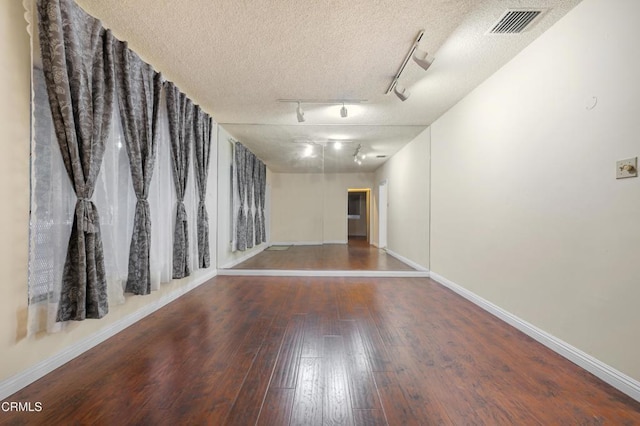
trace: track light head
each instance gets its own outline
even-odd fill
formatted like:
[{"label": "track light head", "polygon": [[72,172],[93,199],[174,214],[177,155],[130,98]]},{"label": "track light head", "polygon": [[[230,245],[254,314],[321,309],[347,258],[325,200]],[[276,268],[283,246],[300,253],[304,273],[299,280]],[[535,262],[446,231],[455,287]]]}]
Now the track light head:
[{"label": "track light head", "polygon": [[300,102],[298,102],[298,105],[296,110],[297,118],[298,122],[304,122],[305,120],[304,116],[304,112],[301,107]]},{"label": "track light head", "polygon": [[404,102],[405,101],[409,98],[410,94],[409,90],[402,86],[398,83],[397,82],[393,90],[400,100]]},{"label": "track light head", "polygon": [[348,112],[346,107],[345,106],[343,102],[342,108],[340,110],[340,114],[342,118],[346,118],[348,116]]},{"label": "track light head", "polygon": [[426,71],[431,65],[433,61],[428,59],[428,52],[417,49],[416,49],[413,55],[413,60],[422,68]]}]

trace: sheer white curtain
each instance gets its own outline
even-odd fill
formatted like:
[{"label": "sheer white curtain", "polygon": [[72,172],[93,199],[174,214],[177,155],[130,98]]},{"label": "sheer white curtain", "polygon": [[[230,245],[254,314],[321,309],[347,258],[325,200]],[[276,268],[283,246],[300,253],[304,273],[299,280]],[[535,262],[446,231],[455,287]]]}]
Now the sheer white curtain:
[{"label": "sheer white curtain", "polygon": [[[63,267],[71,229],[76,198],[63,164],[55,134],[42,69],[33,67],[32,98],[33,128],[31,146],[31,196],[29,286],[29,312],[28,331],[30,335],[42,332],[55,332],[64,328],[67,323],[55,323]],[[112,124],[93,200],[99,212],[110,308],[123,303],[127,297],[146,297],[124,294],[136,198],[133,188],[128,159],[117,105],[114,101]],[[151,264],[151,289],[157,291],[162,283],[171,281],[173,235],[176,198],[172,177],[169,135],[166,103],[163,95],[160,110],[160,126],[157,155],[149,196],[152,225],[150,260]],[[197,241],[197,198],[195,175],[191,172],[188,179],[185,201],[189,226],[191,272],[198,270]],[[32,35],[32,54],[37,59],[38,52],[37,37]],[[190,172],[194,170],[194,158],[191,158]],[[31,20],[32,27],[38,25]]]}]

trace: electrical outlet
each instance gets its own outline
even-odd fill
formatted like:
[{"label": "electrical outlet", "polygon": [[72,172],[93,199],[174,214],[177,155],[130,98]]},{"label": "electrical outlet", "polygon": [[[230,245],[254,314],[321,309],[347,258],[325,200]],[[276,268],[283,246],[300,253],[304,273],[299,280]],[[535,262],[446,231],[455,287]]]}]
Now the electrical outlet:
[{"label": "electrical outlet", "polygon": [[634,158],[630,158],[623,160],[617,161],[616,166],[616,178],[619,179],[633,177],[638,177],[637,162],[637,157],[632,157]]}]

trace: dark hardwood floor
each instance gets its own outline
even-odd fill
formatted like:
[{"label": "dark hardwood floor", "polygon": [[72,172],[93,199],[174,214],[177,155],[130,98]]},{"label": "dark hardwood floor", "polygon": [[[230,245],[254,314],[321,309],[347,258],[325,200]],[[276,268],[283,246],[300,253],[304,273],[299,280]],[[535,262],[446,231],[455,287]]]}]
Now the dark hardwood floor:
[{"label": "dark hardwood floor", "polygon": [[441,424],[464,425],[600,425],[640,424],[640,404],[457,295],[427,278],[334,278],[226,277],[213,279],[5,400],[42,402],[41,413],[0,413],[1,424],[194,425],[333,425],[418,425]]},{"label": "dark hardwood floor", "polygon": [[369,244],[366,240],[358,239],[350,239],[348,244],[300,245],[293,245],[286,250],[278,251],[266,250],[237,265],[232,269],[241,269],[262,270],[266,269],[277,270],[369,270],[392,271],[414,271],[415,269],[388,254],[384,251]]}]

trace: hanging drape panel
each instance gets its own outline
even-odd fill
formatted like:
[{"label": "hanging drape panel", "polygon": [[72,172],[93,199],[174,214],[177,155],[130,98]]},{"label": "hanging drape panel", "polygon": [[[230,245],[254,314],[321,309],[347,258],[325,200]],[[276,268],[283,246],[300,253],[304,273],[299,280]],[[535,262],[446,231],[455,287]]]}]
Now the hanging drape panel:
[{"label": "hanging drape panel", "polygon": [[254,185],[253,174],[253,166],[256,159],[255,155],[247,149],[245,151],[245,166],[246,184],[247,220],[246,248],[252,248],[254,245],[254,231],[253,208],[252,210],[253,202],[253,196],[254,192],[253,189]]},{"label": "hanging drape panel", "polygon": [[234,143],[233,165],[234,175],[233,183],[234,190],[237,188],[233,201],[235,239],[233,241],[233,250],[244,251],[260,244],[266,241],[265,212],[266,167],[263,162],[238,141]]},{"label": "hanging drape panel", "polygon": [[206,197],[208,173],[211,149],[211,136],[212,120],[209,115],[202,111],[200,107],[196,107],[195,118],[195,143],[196,165],[196,174],[199,200],[197,222],[198,250],[198,265],[202,268],[208,268],[210,265],[209,230],[208,215],[205,202]]},{"label": "hanging drape panel", "polygon": [[40,0],[38,4],[40,39],[44,72],[55,131],[65,167],[77,197],[72,229],[64,265],[57,321],[80,320],[87,318],[100,318],[108,313],[108,307],[104,259],[98,211],[91,200],[102,161],[112,113],[114,85],[113,66],[113,37],[110,31],[103,28],[100,21],[86,14],[71,0]]},{"label": "hanging drape panel", "polygon": [[260,207],[261,211],[260,216],[261,242],[267,242],[266,231],[265,211],[266,189],[266,165],[260,160]]},{"label": "hanging drape panel", "polygon": [[239,199],[236,223],[236,248],[240,251],[245,251],[247,248],[247,218],[245,214],[246,193],[247,181],[247,176],[245,172],[246,156],[246,148],[240,143],[236,141],[234,153],[236,177]]},{"label": "hanging drape panel", "polygon": [[148,199],[150,185],[153,173],[157,149],[158,117],[162,84],[162,77],[148,64],[142,61],[139,56],[129,49],[126,42],[116,41],[114,47],[116,84],[120,116],[130,167],[133,186],[137,199],[136,203],[133,230],[130,247],[128,267],[128,274],[125,291],[140,295],[145,295],[151,293],[150,263],[151,215]]},{"label": "hanging drape panel", "polygon": [[171,152],[174,182],[177,199],[177,207],[173,249],[173,278],[183,278],[190,275],[189,256],[189,246],[187,216],[184,200],[188,177],[188,170],[191,146],[194,133],[194,106],[189,98],[183,93],[171,82],[166,82],[165,86],[171,144]]},{"label": "hanging drape panel", "polygon": [[255,157],[253,167],[253,196],[255,208],[254,221],[254,229],[255,245],[259,245],[262,241],[261,228],[261,217],[260,194],[260,190],[261,186],[260,181],[260,170],[262,162]]}]

